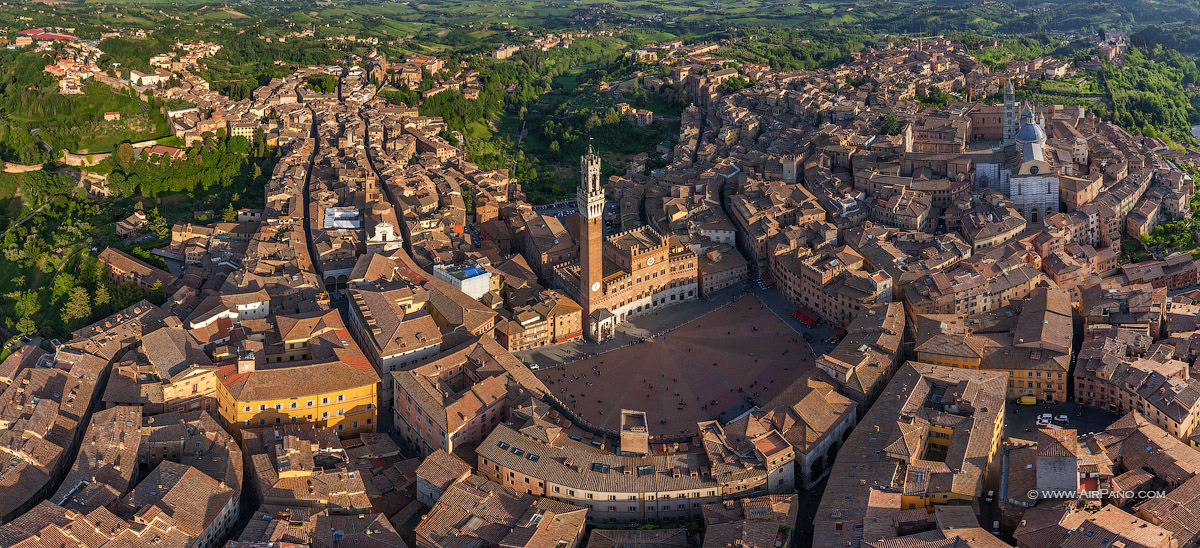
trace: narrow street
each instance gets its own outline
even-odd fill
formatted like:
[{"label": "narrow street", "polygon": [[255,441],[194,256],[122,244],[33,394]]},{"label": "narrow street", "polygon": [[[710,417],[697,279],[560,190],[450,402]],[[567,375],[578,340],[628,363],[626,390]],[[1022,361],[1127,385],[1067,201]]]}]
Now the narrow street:
[{"label": "narrow street", "polygon": [[313,168],[320,148],[320,140],[318,137],[319,122],[315,111],[313,111],[313,120],[311,136],[314,140],[313,152],[310,157],[305,173],[305,178],[303,192],[304,200],[303,225],[306,241],[306,245],[310,258],[310,263],[318,274],[320,274],[319,264],[317,260],[318,256],[314,245],[309,212],[310,206],[310,184],[312,177]]}]

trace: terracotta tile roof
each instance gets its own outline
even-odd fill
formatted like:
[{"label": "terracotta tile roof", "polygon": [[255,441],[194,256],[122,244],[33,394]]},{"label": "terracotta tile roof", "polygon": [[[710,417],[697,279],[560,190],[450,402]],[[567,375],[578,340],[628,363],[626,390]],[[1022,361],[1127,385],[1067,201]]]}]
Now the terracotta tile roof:
[{"label": "terracotta tile roof", "polygon": [[[774,495],[732,500],[701,506],[706,527],[703,548],[759,547],[766,548],[777,546],[777,542],[789,538],[790,529],[794,527],[799,508],[799,495]],[[784,532],[784,527],[788,528],[788,533]]]},{"label": "terracotta tile roof", "polygon": [[169,519],[171,524],[187,535],[195,537],[202,535],[207,527],[212,526],[226,504],[240,495],[193,467],[169,461],[163,461],[140,482],[135,489],[121,499],[118,515],[130,521],[151,522],[159,516]]},{"label": "terracotta tile roof", "polygon": [[142,351],[163,381],[169,381],[177,375],[193,367],[212,367],[212,362],[193,336],[180,327],[166,327],[151,332],[142,338]]},{"label": "terracotta tile roof", "polygon": [[750,439],[773,430],[778,432],[800,455],[806,455],[819,445],[842,421],[853,421],[856,407],[854,401],[838,393],[835,386],[824,380],[829,378],[819,371],[813,371],[794,382],[759,411],[747,415],[723,427],[728,443],[743,447]]},{"label": "terracotta tile roof", "polygon": [[1189,479],[1172,490],[1164,498],[1150,498],[1137,505],[1136,510],[1139,516],[1151,518],[1161,527],[1171,532],[1180,546],[1193,546],[1200,540],[1200,475]]},{"label": "terracotta tile roof", "polygon": [[84,513],[111,503],[128,490],[137,470],[141,433],[142,407],[117,406],[95,412],[81,442],[74,464],[58,490],[49,500],[66,508]]},{"label": "terracotta tile roof", "polygon": [[[408,370],[392,372],[395,381],[436,425],[445,432],[453,432],[501,399],[508,398],[510,389],[541,395],[547,392],[546,387],[528,368],[489,336],[484,336],[430,362]],[[447,378],[443,372],[450,370],[460,371],[453,379]]]},{"label": "terracotta tile roof", "polygon": [[1079,442],[1076,429],[1055,429],[1043,428],[1038,430],[1037,448],[1039,457],[1074,457],[1080,454]]},{"label": "terracotta tile roof", "polygon": [[609,530],[596,528],[592,530],[585,548],[687,548],[691,546],[687,529],[627,530],[621,530],[617,529]]},{"label": "terracotta tile roof", "polygon": [[[1007,377],[1001,373],[941,367],[915,362],[903,365],[840,450],[814,521],[814,545],[843,546],[856,540],[854,536],[861,533],[866,538],[887,538],[897,536],[895,525],[887,518],[868,534],[857,528],[858,522],[868,526],[871,521],[873,492],[892,489],[896,460],[887,454],[901,441],[914,436],[923,437],[928,423],[949,427],[952,433],[945,463],[912,459],[912,448],[897,457],[909,460],[910,469],[903,484],[895,487],[914,494],[944,492],[978,497],[980,493],[985,465],[990,455],[992,427],[1003,411]],[[835,529],[835,522],[843,523],[843,527]]]},{"label": "terracotta tile roof", "polygon": [[14,378],[22,369],[33,366],[41,357],[48,353],[37,346],[25,345],[0,362],[0,391],[6,385],[11,382]]},{"label": "terracotta tile roof", "polygon": [[471,467],[467,463],[443,450],[439,449],[424,458],[416,471],[417,477],[443,490],[471,473]]},{"label": "terracotta tile roof", "polygon": [[[645,457],[619,456],[611,449],[597,448],[585,442],[577,442],[564,435],[556,435],[548,441],[536,439],[517,431],[510,425],[500,423],[476,449],[478,455],[505,468],[552,483],[588,491],[605,492],[636,493],[708,489],[719,490],[720,486],[709,469],[711,465],[704,453],[699,451],[653,454]],[[527,455],[534,455],[539,458],[535,462]],[[520,450],[520,456],[513,450]]]},{"label": "terracotta tile roof", "polygon": [[1134,412],[1122,417],[1108,427],[1098,439],[1111,459],[1127,470],[1143,468],[1172,484],[1181,484],[1200,473],[1200,452],[1187,445],[1147,420],[1140,413]]},{"label": "terracotta tile roof", "polygon": [[424,289],[407,286],[397,287],[393,286],[363,286],[349,290],[354,307],[361,315],[375,352],[384,357],[442,344],[442,333],[434,318],[426,309],[428,294]]},{"label": "terracotta tile roof", "polygon": [[1088,548],[1104,546],[1123,546],[1129,548],[1166,548],[1176,546],[1171,532],[1133,516],[1112,505],[1106,505],[1097,512],[1088,516],[1068,535],[1058,544],[1062,548]]},{"label": "terracotta tile roof", "polygon": [[152,266],[122,251],[111,248],[107,248],[98,255],[99,262],[108,267],[123,273],[128,273],[144,281],[148,287],[156,281],[161,281],[164,288],[169,287],[176,277],[158,268]]},{"label": "terracotta tile roof", "polygon": [[196,468],[236,492],[240,493],[243,480],[243,465],[242,451],[237,443],[213,416],[203,410],[184,413],[170,413],[146,417],[142,421],[141,435],[143,444],[162,443],[174,443],[181,447],[180,462]]},{"label": "terracotta tile roof", "polygon": [[493,310],[463,293],[445,281],[435,278],[431,278],[423,286],[429,293],[429,303],[438,318],[443,329],[461,326],[470,333],[477,335],[483,334],[493,325],[498,314]]},{"label": "terracotta tile roof", "polygon": [[316,428],[311,425],[290,423],[268,428],[242,430],[244,451],[250,458],[252,477],[257,489],[268,503],[303,501],[316,508],[328,508],[351,512],[364,512],[372,508],[372,495],[379,495],[384,488],[393,489],[395,484],[388,485],[375,475],[371,459],[351,458],[332,428]]},{"label": "terracotta tile roof", "polygon": [[290,365],[285,362],[269,368],[256,369],[246,373],[237,373],[235,364],[219,367],[217,374],[234,398],[240,402],[280,399],[343,391],[378,383],[380,379],[368,360],[362,355],[346,355],[339,360],[322,363]]},{"label": "terracotta tile roof", "polygon": [[345,515],[330,515],[326,512],[321,512],[311,518],[313,546],[333,548],[409,548],[384,515],[376,513],[349,516]]},{"label": "terracotta tile roof", "polygon": [[536,548],[554,548],[564,542],[573,542],[580,535],[585,523],[586,509],[517,492],[478,476],[472,475],[450,487],[415,529],[419,544],[431,546],[463,546],[468,539],[488,545]]}]

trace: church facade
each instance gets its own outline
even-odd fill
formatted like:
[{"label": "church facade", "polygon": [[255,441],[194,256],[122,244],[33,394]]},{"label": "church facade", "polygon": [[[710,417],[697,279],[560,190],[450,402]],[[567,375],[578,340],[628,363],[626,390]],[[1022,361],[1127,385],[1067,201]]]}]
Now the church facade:
[{"label": "church facade", "polygon": [[976,164],[976,186],[980,188],[994,188],[1012,200],[1013,207],[1031,224],[1041,223],[1048,214],[1059,212],[1059,177],[1054,165],[1050,163],[1044,149],[1047,137],[1042,127],[1042,122],[1036,119],[1030,106],[1025,104],[1017,123],[1015,97],[1011,82],[1005,88],[1004,133],[1000,148],[993,153],[990,161],[982,161]]}]

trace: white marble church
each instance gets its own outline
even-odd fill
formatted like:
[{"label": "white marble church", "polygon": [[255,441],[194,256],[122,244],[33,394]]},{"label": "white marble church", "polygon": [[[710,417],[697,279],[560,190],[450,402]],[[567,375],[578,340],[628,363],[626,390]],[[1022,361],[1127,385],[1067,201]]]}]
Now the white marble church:
[{"label": "white marble church", "polygon": [[981,162],[976,165],[976,183],[979,188],[994,188],[1011,199],[1014,207],[1031,224],[1041,223],[1049,213],[1059,212],[1059,176],[1044,151],[1046,135],[1043,129],[1044,121],[1035,118],[1032,108],[1027,103],[1022,107],[1019,125],[1016,120],[1015,95],[1010,81],[1005,90],[1005,104],[1004,139],[992,162]]}]

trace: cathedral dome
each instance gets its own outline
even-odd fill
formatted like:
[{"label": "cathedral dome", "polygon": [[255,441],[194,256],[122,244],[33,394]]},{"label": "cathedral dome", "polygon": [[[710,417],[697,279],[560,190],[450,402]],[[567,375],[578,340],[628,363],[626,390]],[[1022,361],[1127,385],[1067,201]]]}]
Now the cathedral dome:
[{"label": "cathedral dome", "polygon": [[1021,117],[1021,125],[1018,133],[1015,138],[1018,143],[1043,143],[1046,139],[1046,135],[1043,129],[1034,121],[1032,109],[1026,104]]},{"label": "cathedral dome", "polygon": [[1016,141],[1023,143],[1040,143],[1046,141],[1046,135],[1041,127],[1028,119],[1022,125],[1016,137]]}]

